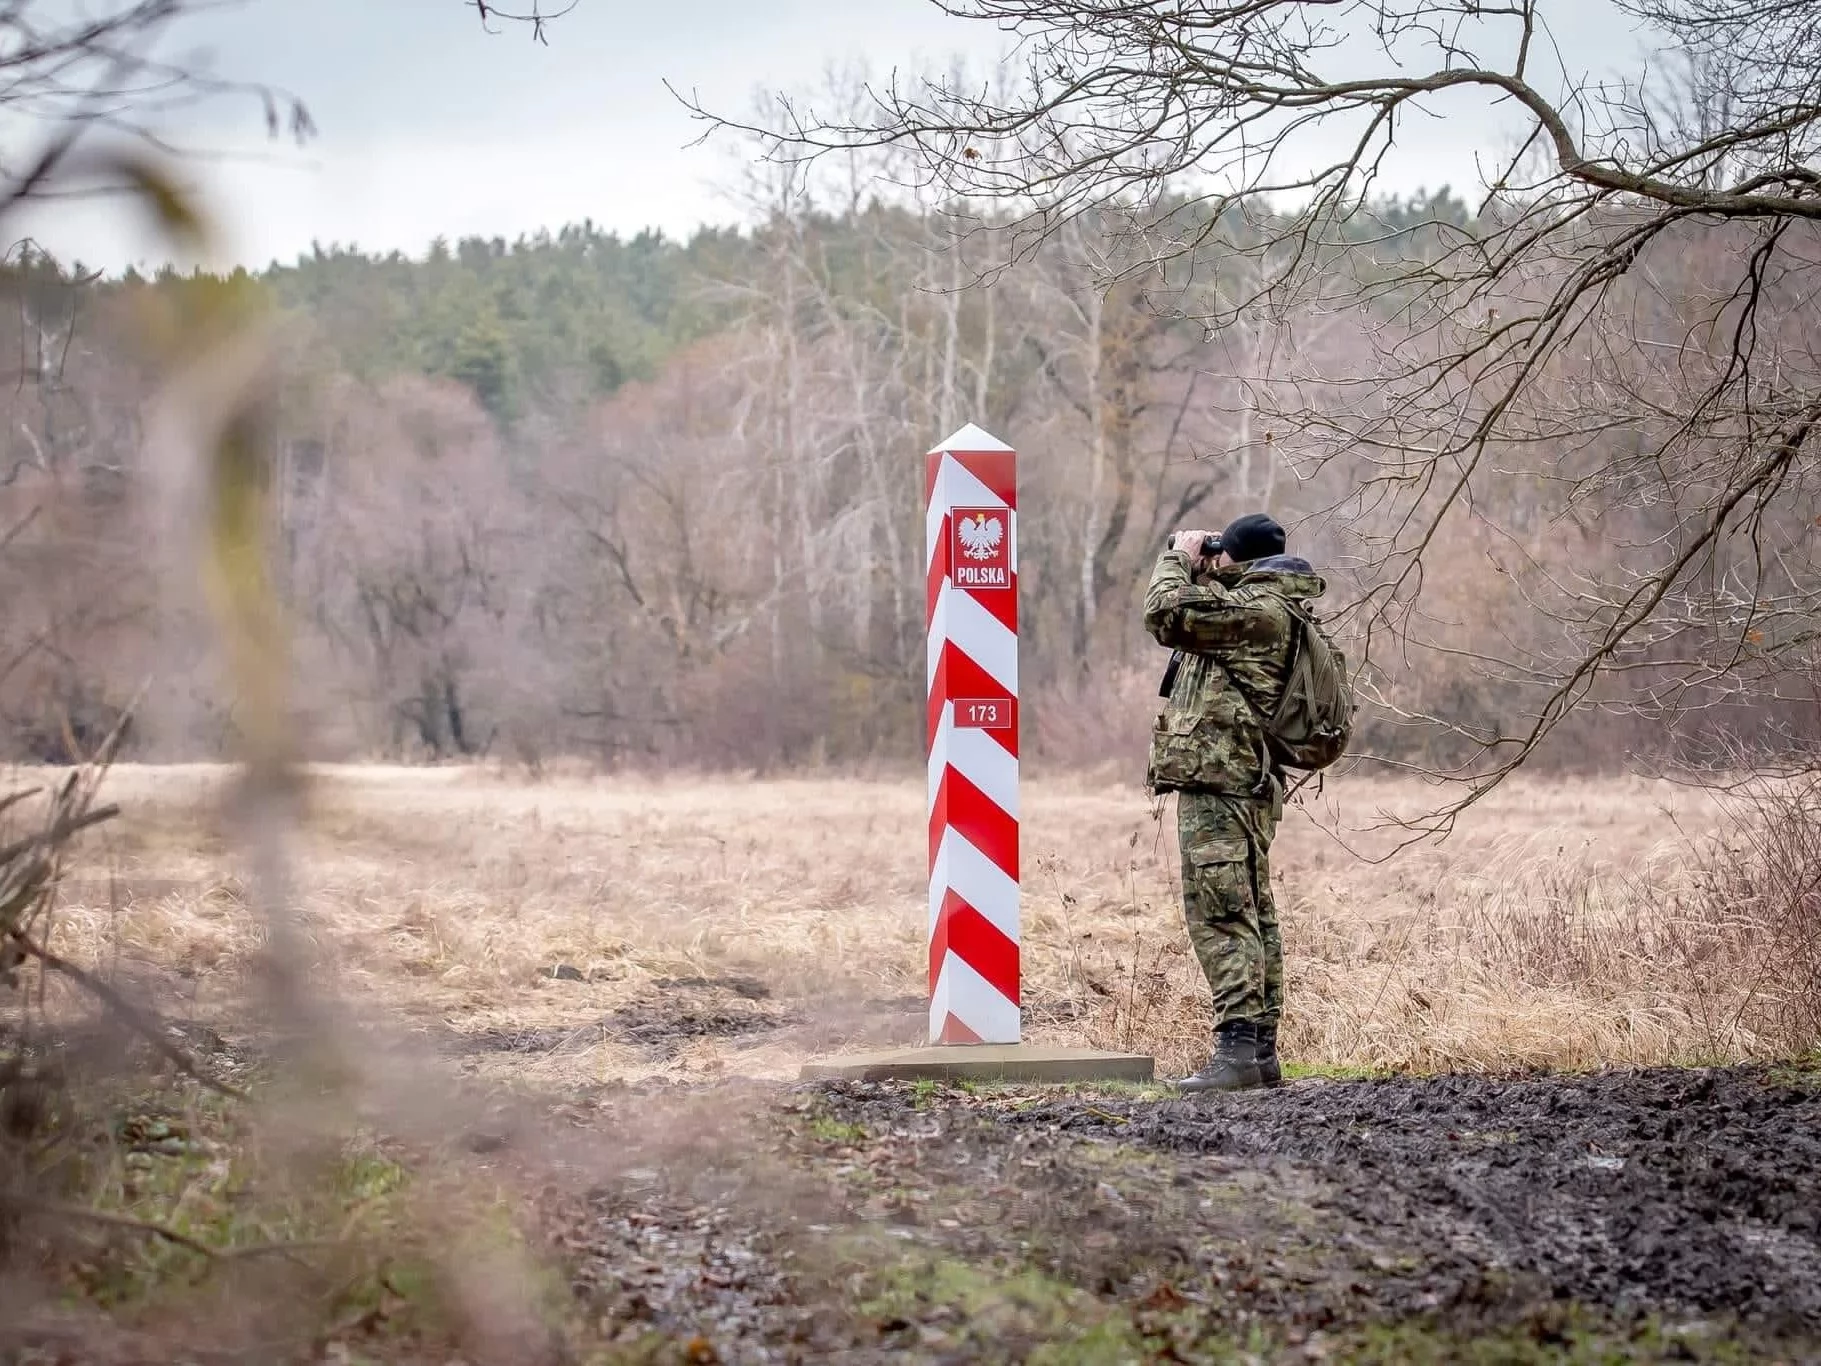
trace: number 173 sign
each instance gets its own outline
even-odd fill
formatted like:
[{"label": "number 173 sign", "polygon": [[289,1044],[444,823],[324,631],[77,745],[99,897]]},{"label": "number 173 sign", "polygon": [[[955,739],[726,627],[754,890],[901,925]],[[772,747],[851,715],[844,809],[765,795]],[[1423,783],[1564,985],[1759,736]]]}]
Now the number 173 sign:
[{"label": "number 173 sign", "polygon": [[953,700],[954,727],[965,729],[982,729],[991,730],[1010,729],[1012,725],[1012,701],[1008,698],[970,698]]}]

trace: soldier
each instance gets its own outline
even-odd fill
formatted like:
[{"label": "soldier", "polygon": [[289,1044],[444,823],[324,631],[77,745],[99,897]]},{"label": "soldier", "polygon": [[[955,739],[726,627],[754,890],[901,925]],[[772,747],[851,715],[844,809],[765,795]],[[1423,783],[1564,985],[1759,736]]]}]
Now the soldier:
[{"label": "soldier", "polygon": [[1145,601],[1144,626],[1159,643],[1178,652],[1167,702],[1154,727],[1147,777],[1154,792],[1178,792],[1179,843],[1188,934],[1213,995],[1214,1049],[1209,1065],[1177,1084],[1184,1094],[1245,1089],[1282,1081],[1275,1040],[1282,1003],[1282,951],[1269,871],[1269,848],[1283,810],[1285,782],[1265,740],[1264,725],[1284,693],[1295,629],[1287,599],[1310,600],[1325,592],[1325,584],[1305,560],[1285,554],[1285,532],[1269,515],[1251,514],[1236,519],[1216,539],[1199,530],[1178,533],[1155,567]]}]

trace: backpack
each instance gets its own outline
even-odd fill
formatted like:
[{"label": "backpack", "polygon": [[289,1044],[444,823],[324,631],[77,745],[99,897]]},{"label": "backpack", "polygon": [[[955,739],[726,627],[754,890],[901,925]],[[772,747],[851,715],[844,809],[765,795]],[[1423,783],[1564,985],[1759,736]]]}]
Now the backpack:
[{"label": "backpack", "polygon": [[1345,657],[1304,602],[1285,598],[1293,624],[1290,660],[1281,699],[1270,714],[1252,704],[1260,718],[1272,758],[1283,767],[1315,772],[1331,765],[1344,754],[1349,743],[1356,706]]}]

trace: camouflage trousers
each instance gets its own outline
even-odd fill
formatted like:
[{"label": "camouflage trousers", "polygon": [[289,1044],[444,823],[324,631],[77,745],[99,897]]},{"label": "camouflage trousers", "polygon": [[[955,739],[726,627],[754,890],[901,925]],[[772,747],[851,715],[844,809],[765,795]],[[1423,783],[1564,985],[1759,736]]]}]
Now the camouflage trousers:
[{"label": "camouflage trousers", "polygon": [[1178,796],[1178,821],[1186,918],[1189,938],[1212,991],[1215,1026],[1234,1019],[1275,1022],[1282,1010],[1282,952],[1277,912],[1271,893],[1268,853],[1282,810],[1281,799],[1257,800],[1184,790]]}]

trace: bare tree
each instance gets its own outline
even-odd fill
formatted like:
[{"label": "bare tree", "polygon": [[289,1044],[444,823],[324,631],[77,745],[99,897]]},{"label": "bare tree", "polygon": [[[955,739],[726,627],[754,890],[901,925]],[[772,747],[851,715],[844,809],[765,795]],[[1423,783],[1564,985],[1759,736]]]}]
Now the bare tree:
[{"label": "bare tree", "polygon": [[[1590,704],[1642,717],[1649,728],[1723,726],[1722,713],[1701,718],[1727,680],[1801,677],[1811,669],[1821,582],[1809,569],[1821,380],[1810,349],[1777,320],[1810,306],[1821,181],[1813,169],[1821,115],[1821,0],[1625,0],[1646,39],[1687,58],[1669,85],[1642,73],[1591,85],[1564,66],[1547,21],[1567,0],[1384,0],[1320,5],[1264,0],[939,0],[943,10],[1017,35],[1017,67],[998,82],[896,81],[876,89],[868,118],[829,117],[785,99],[767,128],[699,116],[760,140],[770,158],[798,171],[857,148],[888,146],[912,156],[908,188],[997,206],[993,224],[1023,256],[1090,214],[1123,213],[1127,240],[1108,279],[1198,260],[1244,259],[1256,283],[1244,291],[1208,290],[1185,308],[1215,336],[1293,311],[1345,321],[1370,343],[1261,390],[1260,416],[1293,454],[1295,477],[1332,489],[1328,509],[1370,658],[1389,667],[1395,650],[1460,648],[1426,633],[1431,552],[1459,524],[1476,524],[1502,550],[1515,605],[1551,620],[1550,647],[1490,651],[1477,667],[1517,687],[1522,706],[1471,726],[1413,713],[1407,720],[1454,727],[1472,751],[1444,767],[1466,787],[1432,823],[1440,828]],[[1425,118],[1478,109],[1519,111],[1524,134],[1487,173],[1477,213],[1398,223],[1372,211],[1385,162]],[[1600,519],[1624,551],[1579,565],[1530,555],[1538,513],[1548,522]],[[1727,243],[1694,297],[1666,306],[1661,274],[1721,232]],[[1522,500],[1508,497],[1520,465],[1541,476]]]},{"label": "bare tree", "polygon": [[522,499],[515,495],[494,429],[472,394],[452,384],[401,378],[370,394],[349,383],[334,387],[336,440],[323,456],[321,471],[292,497],[291,518],[300,534],[293,579],[347,675],[349,696],[366,746],[393,755],[470,758],[487,752],[498,728],[525,603],[509,573],[526,539]]},{"label": "bare tree", "polygon": [[580,0],[567,0],[567,4],[559,2],[547,8],[538,0],[532,0],[528,9],[510,4],[496,4],[489,0],[462,0],[475,9],[482,24],[490,32],[498,31],[493,27],[496,22],[528,26],[534,41],[548,45],[547,25],[571,12],[579,5]]}]

